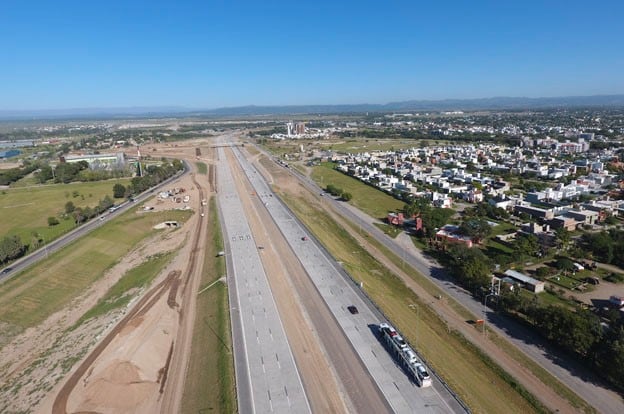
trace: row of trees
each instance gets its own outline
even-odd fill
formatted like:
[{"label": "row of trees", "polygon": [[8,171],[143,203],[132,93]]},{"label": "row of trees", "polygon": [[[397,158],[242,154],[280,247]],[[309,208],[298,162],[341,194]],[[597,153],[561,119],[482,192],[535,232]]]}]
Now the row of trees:
[{"label": "row of trees", "polygon": [[352,194],[343,190],[343,189],[332,184],[328,184],[326,187],[326,191],[332,195],[337,197],[341,197],[344,201],[350,201],[352,198]]},{"label": "row of trees", "polygon": [[624,231],[615,229],[611,229],[608,231],[604,231],[597,233],[588,233],[584,234],[581,240],[584,249],[592,253],[594,257],[603,262],[610,263],[623,267],[624,265]]},{"label": "row of trees", "polygon": [[[115,204],[112,199],[108,194],[102,199],[100,200],[96,206],[92,207],[76,207],[72,201],[68,201],[65,205],[65,214],[70,215],[73,217],[76,224],[79,224],[99,215],[106,211]],[[51,219],[47,219],[50,225],[55,225],[50,223]]]},{"label": "row of trees", "polygon": [[179,171],[183,171],[184,167],[182,161],[176,159],[171,162],[164,162],[159,165],[151,165],[146,168],[146,174],[142,176],[133,177],[130,184],[126,190],[126,196],[140,193],[156,185],[174,175]]},{"label": "row of trees", "polygon": [[13,168],[4,170],[0,170],[0,185],[8,185],[19,180],[39,168],[39,164],[25,159],[23,167],[19,168]]},{"label": "row of trees", "polygon": [[49,165],[44,165],[35,173],[35,177],[38,182],[43,184],[51,180],[56,183],[68,183],[76,181],[90,182],[91,181],[99,181],[114,178],[120,178],[129,175],[129,170],[91,170],[87,161],[80,161],[76,163],[59,163],[54,169]]},{"label": "row of trees", "polygon": [[530,299],[518,290],[503,292],[498,301],[498,307],[506,313],[519,318],[531,324],[547,339],[565,351],[578,356],[581,360],[585,361],[607,380],[621,390],[624,390],[624,342],[624,322],[616,317],[605,331],[601,325],[599,318],[589,310],[579,309],[575,311],[556,305],[541,305],[535,300]]}]

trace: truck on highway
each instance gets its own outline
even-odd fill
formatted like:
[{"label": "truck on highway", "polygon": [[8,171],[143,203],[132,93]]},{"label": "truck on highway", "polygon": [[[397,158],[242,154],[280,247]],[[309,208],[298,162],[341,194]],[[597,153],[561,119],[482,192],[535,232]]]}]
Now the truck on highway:
[{"label": "truck on highway", "polygon": [[392,326],[387,323],[379,323],[379,332],[383,339],[387,347],[404,368],[410,373],[420,387],[429,387],[432,383],[431,377],[428,372],[424,364],[418,357],[414,351],[399,333]]}]

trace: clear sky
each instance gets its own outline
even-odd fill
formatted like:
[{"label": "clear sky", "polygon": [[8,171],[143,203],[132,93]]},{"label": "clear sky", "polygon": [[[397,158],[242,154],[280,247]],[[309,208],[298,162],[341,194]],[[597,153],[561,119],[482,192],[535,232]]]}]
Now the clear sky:
[{"label": "clear sky", "polygon": [[624,0],[589,1],[560,0],[462,0],[452,1],[344,0],[286,1],[202,0],[152,1],[84,0],[0,0],[0,110],[12,110],[150,106],[180,106],[205,109],[225,106],[357,103],[377,103],[413,99],[472,98],[499,96],[562,96],[624,93]]}]

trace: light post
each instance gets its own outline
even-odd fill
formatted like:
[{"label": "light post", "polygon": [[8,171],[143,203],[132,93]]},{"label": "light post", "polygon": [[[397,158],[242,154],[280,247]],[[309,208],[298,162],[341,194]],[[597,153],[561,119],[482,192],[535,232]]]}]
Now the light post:
[{"label": "light post", "polygon": [[416,311],[416,329],[417,333],[416,338],[418,338],[420,334],[419,329],[419,318],[420,320],[419,313],[419,308],[418,304],[412,303],[408,305],[409,308],[413,310],[414,308]]},{"label": "light post", "polygon": [[48,258],[48,253],[47,244],[44,236],[42,235],[41,235],[44,245],[44,247],[46,258]]},{"label": "light post", "polygon": [[486,330],[486,323],[487,315],[486,311],[487,307],[487,301],[488,297],[492,296],[496,296],[496,294],[492,293],[490,293],[486,295],[484,299],[483,312],[484,316],[483,323],[483,333],[485,336]]},{"label": "light post", "polygon": [[404,270],[405,269],[406,253],[405,247],[403,247],[401,248],[402,266],[402,270]]}]

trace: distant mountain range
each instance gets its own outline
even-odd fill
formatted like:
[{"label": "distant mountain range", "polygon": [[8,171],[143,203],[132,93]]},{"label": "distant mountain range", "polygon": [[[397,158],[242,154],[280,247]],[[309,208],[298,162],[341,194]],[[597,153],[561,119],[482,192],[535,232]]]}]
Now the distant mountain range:
[{"label": "distant mountain range", "polygon": [[109,118],[187,116],[206,116],[217,117],[313,114],[356,113],[374,112],[446,111],[504,110],[541,109],[591,107],[624,107],[624,95],[614,95],[575,96],[538,98],[516,97],[499,97],[471,99],[414,100],[376,104],[303,105],[277,106],[246,106],[211,109],[203,109],[180,107],[148,107],[67,109],[63,110],[0,111],[0,119],[5,120],[84,118]]}]

